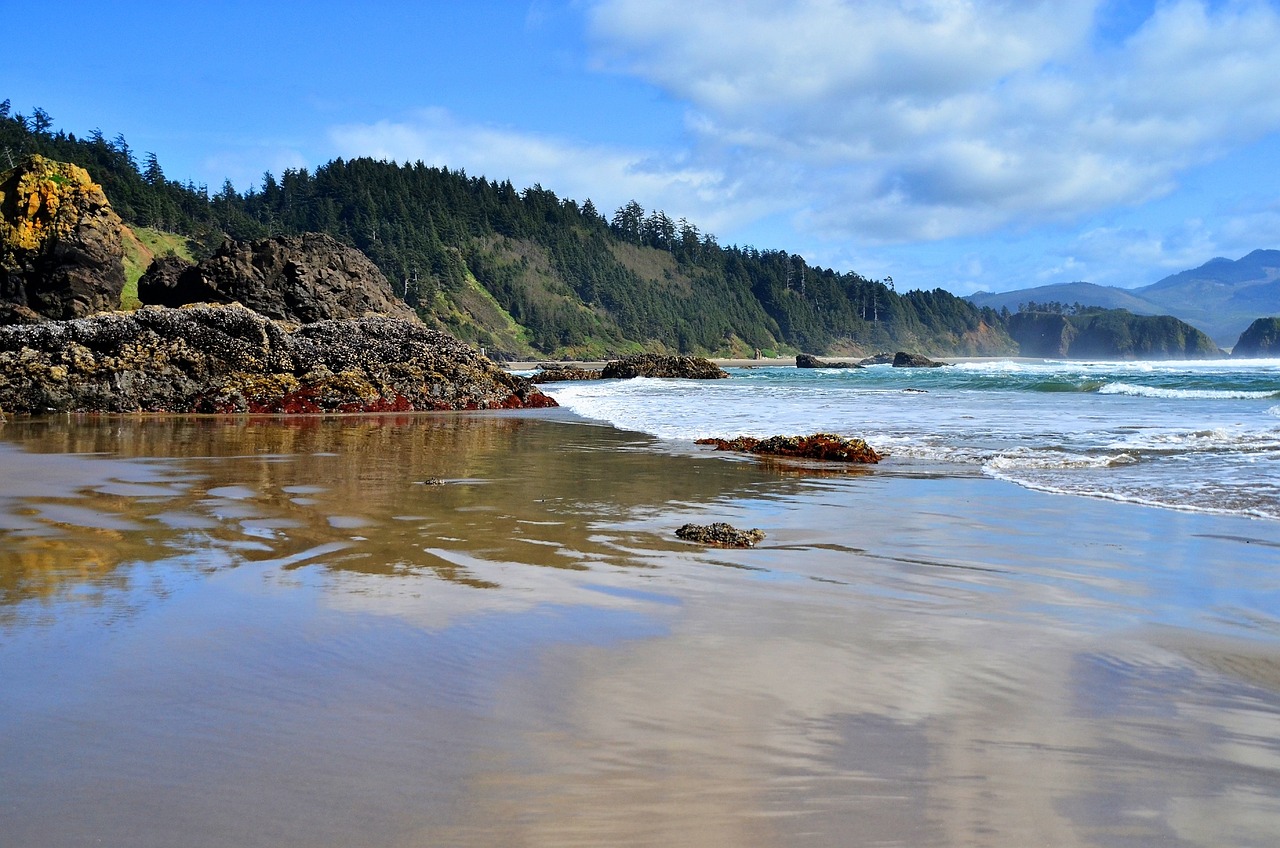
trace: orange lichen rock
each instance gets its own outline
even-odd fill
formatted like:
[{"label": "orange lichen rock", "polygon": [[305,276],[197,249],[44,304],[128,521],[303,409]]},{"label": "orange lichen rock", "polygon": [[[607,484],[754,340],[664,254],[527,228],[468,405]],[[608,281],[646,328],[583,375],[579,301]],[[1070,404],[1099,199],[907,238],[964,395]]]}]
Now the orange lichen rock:
[{"label": "orange lichen rock", "polygon": [[16,308],[27,308],[41,318],[70,319],[118,307],[124,280],[122,221],[111,208],[103,192],[84,168],[34,155],[0,174],[0,302],[11,310],[0,315],[0,322]]},{"label": "orange lichen rock", "polygon": [[53,161],[34,154],[18,167],[0,175],[0,237],[6,260],[11,251],[38,251],[52,238],[65,239],[74,231],[84,207],[107,205],[100,185],[93,182],[86,170],[73,164]]},{"label": "orange lichen rock", "polygon": [[716,438],[698,439],[697,444],[715,446],[716,450],[744,452],[758,455],[870,464],[878,462],[884,457],[868,445],[864,440],[855,438],[849,439],[827,433],[817,433],[807,436],[774,436],[764,439],[740,436],[730,440]]}]

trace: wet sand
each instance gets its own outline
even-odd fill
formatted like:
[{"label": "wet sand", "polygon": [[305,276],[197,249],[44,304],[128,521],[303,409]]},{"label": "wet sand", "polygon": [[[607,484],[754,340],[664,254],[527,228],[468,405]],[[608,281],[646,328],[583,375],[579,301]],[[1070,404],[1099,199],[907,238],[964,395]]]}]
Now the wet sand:
[{"label": "wet sand", "polygon": [[[0,826],[5,846],[866,845],[1011,846],[1270,845],[1280,828],[1280,525],[1039,494],[953,468],[899,462],[823,475],[656,442],[550,411],[540,414],[309,419],[101,419],[6,423],[0,430]],[[706,550],[673,537],[681,523],[722,520],[767,532],[761,548],[741,551]]]}]

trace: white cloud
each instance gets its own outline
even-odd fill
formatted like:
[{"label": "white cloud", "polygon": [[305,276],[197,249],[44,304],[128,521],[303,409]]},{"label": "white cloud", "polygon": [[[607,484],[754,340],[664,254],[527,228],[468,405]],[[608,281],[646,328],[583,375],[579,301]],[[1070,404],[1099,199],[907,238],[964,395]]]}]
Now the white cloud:
[{"label": "white cloud", "polygon": [[647,208],[664,208],[672,217],[687,217],[708,231],[731,226],[759,215],[763,209],[748,202],[729,204],[736,188],[714,167],[697,167],[680,163],[678,157],[662,158],[649,151],[583,145],[564,139],[519,131],[510,128],[464,122],[442,109],[423,110],[407,120],[332,127],[330,138],[340,156],[368,156],[403,162],[421,161],[429,165],[445,166],[499,181],[509,178],[518,189],[539,184],[563,197],[583,202],[589,197],[605,215],[634,198]]},{"label": "white cloud", "polygon": [[1108,208],[1142,203],[1172,192],[1181,172],[1280,128],[1280,14],[1267,2],[1230,2],[1208,6],[1197,0],[1165,2],[1122,43],[1103,42],[1097,23],[1101,1],[907,0],[752,2],[713,0],[692,4],[670,0],[600,0],[591,6],[591,31],[598,47],[600,66],[646,79],[691,108],[692,162],[715,161],[742,196],[766,198],[832,238],[887,242],[941,239],[1015,226],[1076,220]]}]

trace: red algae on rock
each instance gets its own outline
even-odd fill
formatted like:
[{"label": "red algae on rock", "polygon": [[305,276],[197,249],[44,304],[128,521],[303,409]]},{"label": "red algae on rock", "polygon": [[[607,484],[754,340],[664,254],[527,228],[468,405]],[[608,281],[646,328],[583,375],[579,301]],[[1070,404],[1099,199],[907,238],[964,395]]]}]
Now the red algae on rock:
[{"label": "red algae on rock", "polygon": [[807,436],[774,436],[764,439],[742,436],[733,439],[709,438],[696,440],[699,445],[713,445],[717,451],[733,451],[749,453],[756,455],[868,464],[878,463],[884,456],[872,448],[862,439],[841,437],[833,434],[817,433]]}]

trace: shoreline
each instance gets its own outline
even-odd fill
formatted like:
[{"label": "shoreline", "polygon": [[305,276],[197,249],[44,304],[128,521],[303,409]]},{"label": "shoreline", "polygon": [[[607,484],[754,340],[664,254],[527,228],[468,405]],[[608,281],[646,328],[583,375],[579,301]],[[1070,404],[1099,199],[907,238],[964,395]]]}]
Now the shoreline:
[{"label": "shoreline", "polygon": [[[853,819],[863,837],[889,844],[976,844],[1015,848],[1045,840],[1071,845],[1111,827],[1156,845],[1182,822],[1171,810],[1228,798],[1238,842],[1259,845],[1277,826],[1274,744],[1254,731],[1280,710],[1280,626],[1267,594],[1280,525],[1037,493],[1003,480],[905,461],[817,475],[676,443],[584,419],[563,409],[532,412],[293,418],[142,418],[20,420],[0,432],[0,678],[6,680],[0,784],[10,788],[0,825],[16,848],[95,841],[149,846],[247,844],[289,820],[291,845],[413,844],[598,844],[731,845],[846,844]],[[708,549],[674,537],[681,523],[716,521],[765,530],[763,543],[749,550]],[[354,819],[331,810],[372,810]]]}]

